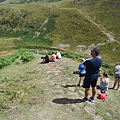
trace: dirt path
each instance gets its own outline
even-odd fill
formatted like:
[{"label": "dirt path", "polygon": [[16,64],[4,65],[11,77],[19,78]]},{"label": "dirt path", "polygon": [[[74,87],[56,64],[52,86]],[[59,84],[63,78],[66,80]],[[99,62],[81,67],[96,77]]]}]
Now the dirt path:
[{"label": "dirt path", "polygon": [[81,14],[89,21],[96,26],[97,26],[98,29],[107,36],[108,36],[109,40],[109,42],[118,42],[116,43],[120,44],[119,41],[115,40],[115,39],[114,35],[110,32],[107,31],[105,27],[102,26],[102,25],[95,22],[91,19],[90,18],[90,17],[85,15],[84,13],[77,9],[77,11]]},{"label": "dirt path", "polygon": [[13,77],[10,73],[15,72],[14,77],[19,75],[23,76],[32,80],[37,86],[38,90],[37,99],[30,103],[26,106],[22,105],[17,108],[19,112],[17,112],[13,110],[12,111],[9,116],[0,117],[1,120],[53,120],[105,120],[98,112],[97,108],[97,104],[102,103],[101,101],[96,99],[96,102],[94,103],[89,102],[87,103],[82,102],[82,98],[84,97],[84,89],[81,87],[77,87],[76,85],[78,81],[78,75],[74,74],[71,73],[76,70],[77,70],[77,65],[78,67],[79,62],[67,58],[63,58],[52,63],[53,62],[46,64],[41,64],[39,63],[41,55],[36,55],[36,59],[29,63],[18,66],[14,66],[14,70],[12,69],[13,65],[9,66],[1,71],[0,72],[3,76],[7,75],[4,72],[6,71],[9,76],[9,77]]}]

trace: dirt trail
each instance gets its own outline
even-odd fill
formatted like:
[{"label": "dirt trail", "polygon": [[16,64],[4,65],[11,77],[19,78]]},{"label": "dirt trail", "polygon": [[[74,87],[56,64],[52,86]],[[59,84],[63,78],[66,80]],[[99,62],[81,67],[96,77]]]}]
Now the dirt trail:
[{"label": "dirt trail", "polygon": [[109,38],[109,41],[107,42],[118,42],[116,43],[120,44],[119,41],[116,40],[114,35],[113,34],[113,33],[107,31],[105,27],[102,26],[102,25],[95,22],[91,19],[90,18],[90,17],[86,15],[82,12],[80,10],[76,9],[79,13],[83,15],[86,19],[96,26],[97,26],[97,28]]},{"label": "dirt trail", "polygon": [[[85,103],[81,100],[84,96],[84,89],[81,87],[77,87],[76,85],[78,81],[78,75],[72,73],[77,70],[77,69],[79,62],[67,58],[63,58],[55,62],[51,62],[47,64],[40,64],[40,55],[34,55],[36,56],[35,60],[32,61],[26,64],[14,66],[14,70],[12,68],[13,66],[8,66],[8,68],[6,69],[1,70],[0,72],[3,76],[7,75],[4,73],[6,70],[7,74],[9,74],[14,72],[14,77],[19,75],[23,76],[27,76],[29,78],[37,85],[38,91],[37,101],[33,99],[33,102],[26,106],[22,106],[22,105],[18,107],[19,112],[17,112],[13,110],[15,112],[11,112],[9,116],[2,117],[1,115],[0,119],[3,120],[53,120],[100,120],[104,120],[102,116],[99,116],[101,115],[97,113],[97,106],[95,106],[99,103],[103,103],[101,101],[96,99],[96,103],[87,102],[89,103]],[[19,71],[18,73],[16,72]]]}]

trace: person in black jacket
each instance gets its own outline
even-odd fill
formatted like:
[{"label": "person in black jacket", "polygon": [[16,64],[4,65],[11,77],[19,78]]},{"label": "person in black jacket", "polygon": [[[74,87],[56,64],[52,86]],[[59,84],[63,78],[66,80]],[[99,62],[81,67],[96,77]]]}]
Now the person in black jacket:
[{"label": "person in black jacket", "polygon": [[42,63],[49,63],[50,62],[49,55],[48,57],[47,53],[45,57],[41,57],[41,59],[43,59]]}]

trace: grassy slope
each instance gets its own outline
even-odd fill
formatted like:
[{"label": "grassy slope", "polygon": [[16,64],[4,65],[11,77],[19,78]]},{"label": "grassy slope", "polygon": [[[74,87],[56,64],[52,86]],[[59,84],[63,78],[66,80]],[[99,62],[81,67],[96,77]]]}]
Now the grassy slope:
[{"label": "grassy slope", "polygon": [[[120,29],[120,4],[119,0],[102,0],[96,1],[98,0],[80,0],[78,3],[78,0],[72,1],[74,0],[72,0],[69,2],[68,0],[66,4],[62,4],[59,6],[64,7],[66,7],[67,6],[71,8],[76,8],[82,11],[85,15],[89,16],[89,18],[93,20],[97,23],[102,25],[102,26],[106,28],[106,32],[111,33],[115,38],[117,40],[120,42],[120,35],[119,37]],[[112,57],[112,60],[117,62],[117,61],[119,58],[120,53],[120,49],[119,44],[114,43],[110,43],[106,45],[101,47],[101,49],[102,57],[107,60],[113,62],[110,60]],[[112,50],[115,49],[115,51]]]},{"label": "grassy slope", "polygon": [[[101,100],[95,99],[95,103],[89,103],[91,102],[85,103],[80,100],[84,97],[84,90],[82,87],[78,87],[74,86],[78,83],[79,76],[71,73],[76,70],[79,63],[78,61],[72,60],[67,58],[63,58],[59,60],[54,63],[44,64],[39,64],[41,55],[36,54],[35,56],[36,58],[30,62],[25,64],[20,63],[19,65],[13,64],[0,70],[0,82],[2,87],[5,86],[9,85],[9,89],[10,89],[10,85],[14,84],[18,84],[15,87],[15,88],[20,85],[24,86],[29,85],[33,85],[37,86],[32,91],[31,88],[29,94],[22,93],[22,97],[24,97],[24,102],[20,104],[16,104],[20,99],[16,100],[18,101],[13,101],[16,103],[10,103],[9,115],[7,111],[6,114],[1,114],[4,112],[0,111],[0,119],[3,120],[13,119],[22,120],[20,119],[29,120],[34,120],[32,119],[38,120],[42,119],[43,120],[77,120],[81,118],[83,120],[111,120],[109,119],[115,120],[119,120],[120,118],[120,110],[119,106],[120,102],[119,91],[113,90],[108,90],[108,96],[106,101],[102,102]],[[5,77],[8,78],[8,82],[9,84],[8,85],[6,80],[6,82],[1,82]],[[111,78],[110,84],[110,88],[112,86],[113,82],[113,78]],[[14,62],[19,62],[19,60],[18,60]],[[2,91],[0,93],[3,94]]]},{"label": "grassy slope", "polygon": [[119,0],[98,0],[100,1],[94,0],[80,0],[78,3],[78,0],[71,0],[71,1],[65,4],[65,6],[64,5],[63,3],[61,6],[64,7],[62,6],[66,7],[66,6],[69,7],[73,8],[74,7],[80,9],[82,12],[91,17],[91,19],[94,19],[95,21],[96,22],[102,24],[107,30],[111,32],[115,35],[116,39],[120,41],[119,30],[120,32],[120,21],[119,23],[120,19],[119,17],[120,15],[120,4]]},{"label": "grassy slope", "polygon": [[16,4],[21,4],[33,2],[37,2],[44,3],[57,2],[62,1],[60,0],[6,0],[7,3]]},{"label": "grassy slope", "polygon": [[63,44],[70,44],[71,48],[69,48],[75,51],[76,50],[76,46],[80,44],[88,46],[94,43],[95,44],[97,44],[99,39],[102,42],[106,42],[107,37],[98,30],[96,26],[91,24],[88,20],[75,9],[67,8],[63,8],[55,10],[55,14],[58,14],[59,17],[57,17],[55,23],[56,21],[56,29],[49,34],[45,36],[48,37],[50,37],[53,41],[54,39],[54,45]]},{"label": "grassy slope", "polygon": [[[96,39],[100,39],[102,43],[103,41],[106,42],[107,37],[98,30],[96,26],[92,25],[88,20],[76,10],[74,9],[58,9],[54,11],[54,15],[55,13],[57,16],[55,20],[55,30],[46,36],[53,40],[54,41],[53,46],[56,46],[61,43],[65,43],[70,44],[72,49],[75,51],[76,47],[78,44],[82,44],[89,45],[93,43],[93,42],[98,43],[96,40]],[[26,22],[33,24],[32,21],[34,22],[33,18],[36,19],[43,19],[43,20],[39,22],[39,27],[44,21],[46,16],[47,19],[48,15],[47,10],[45,11],[45,9],[46,7],[42,6],[40,6],[36,4],[30,4],[28,5],[10,5],[11,8],[14,8],[14,10],[13,12],[17,12],[15,11],[22,9],[22,11],[28,11],[26,12],[27,16],[25,19],[25,21],[23,18],[19,18],[24,23],[22,26],[18,24],[14,29],[14,31],[23,29],[29,29],[30,31],[32,30],[24,25],[28,24]],[[51,7],[47,7],[49,9],[48,10],[52,9]],[[18,15],[14,13],[15,15],[17,18],[18,16]],[[1,20],[5,17],[3,16],[2,15]],[[11,13],[12,11],[9,13],[11,14],[14,14],[12,13]],[[39,31],[39,28],[36,29]],[[90,42],[88,44],[87,40],[88,41]],[[49,14],[51,14],[50,11],[49,12]],[[46,13],[46,15],[44,14],[42,13]],[[88,40],[89,38],[91,40]],[[5,4],[4,7],[6,6]],[[22,13],[25,14],[24,12]],[[32,6],[32,10],[31,8]],[[39,18],[38,16],[39,14]],[[18,22],[20,22],[19,20]],[[31,16],[33,17],[30,17]],[[38,24],[37,25],[38,27]]]},{"label": "grassy slope", "polygon": [[[35,33],[37,32],[41,32],[40,26],[41,27],[43,23],[49,15],[51,11],[51,8],[46,8],[46,7],[42,5],[36,4],[32,3],[34,4],[18,5],[11,5],[1,4],[1,8],[0,6],[2,12],[1,13],[0,22],[1,20],[1,37],[12,37],[10,38],[17,37],[15,38],[20,37],[21,39],[22,40],[17,42],[19,43],[15,45],[21,44],[23,46],[29,44],[34,44],[38,45],[38,43],[40,44],[44,44],[43,42],[42,41],[38,41],[38,39],[40,40]],[[44,45],[50,44],[48,43]],[[35,36],[36,38],[33,37]],[[9,17],[8,15],[9,13]],[[6,22],[7,20],[7,24]],[[23,40],[25,41],[22,41]]]},{"label": "grassy slope", "polygon": [[[14,31],[10,32],[15,34],[16,29],[22,31],[20,32],[15,36],[13,34],[13,37],[22,37],[23,41],[16,41],[16,45],[18,44],[22,46],[31,45],[38,45],[45,46],[49,44],[49,46],[51,45],[57,47],[59,43],[60,44],[70,44],[71,47],[67,49],[69,50],[76,51],[76,46],[80,44],[88,46],[94,43],[94,44],[101,43],[106,43],[108,39],[108,37],[101,32],[98,28],[89,21],[81,14],[76,10],[79,9],[84,13],[87,15],[91,16],[91,20],[95,16],[97,16],[95,20],[95,22],[97,22],[103,25],[108,31],[113,30],[112,32],[114,33],[116,38],[118,38],[117,40],[119,40],[118,31],[119,33],[119,27],[115,28],[117,22],[118,25],[119,17],[118,19],[116,14],[115,19],[114,25],[109,21],[113,21],[113,16],[108,16],[111,18],[109,19],[102,15],[104,15],[109,12],[111,11],[110,6],[105,7],[107,6],[101,8],[100,4],[104,4],[102,0],[98,2],[81,0],[79,2],[71,0],[63,0],[63,1],[46,5],[34,4],[34,3],[22,5],[8,5],[10,6],[1,4],[1,9],[3,9],[3,5],[6,9],[10,9],[9,13],[9,17],[7,16],[8,12],[7,10],[6,14],[2,15],[0,18],[2,22],[3,18],[7,19],[11,19],[12,23],[14,21],[19,24],[12,28]],[[114,43],[111,43],[101,47],[101,56],[106,60],[104,61],[110,63],[115,61],[116,63],[120,53],[119,54],[120,49],[118,44]],[[52,19],[54,20],[49,20],[51,25],[52,22],[52,26],[46,27],[47,25],[44,26],[42,30],[40,27],[47,18],[53,14],[57,16]],[[34,38],[35,33],[36,31],[41,33],[42,31],[44,35],[43,37],[39,36],[38,38]],[[43,30],[43,29],[47,29],[45,28],[53,28],[48,32]],[[119,14],[117,7],[116,6],[116,10],[112,9],[113,11],[111,12],[115,12],[115,11]],[[14,17],[16,18],[12,18],[12,15],[16,16]],[[17,14],[20,13],[17,11],[20,11],[21,15]],[[8,32],[8,26],[6,26],[7,30]],[[7,37],[8,34],[3,35]],[[26,15],[26,17],[25,18],[22,16]],[[115,51],[114,52],[111,50],[115,49]],[[113,54],[117,54],[114,57]],[[106,26],[107,23],[109,27]],[[73,9],[76,8],[78,9]],[[28,32],[27,34],[25,33]]]}]

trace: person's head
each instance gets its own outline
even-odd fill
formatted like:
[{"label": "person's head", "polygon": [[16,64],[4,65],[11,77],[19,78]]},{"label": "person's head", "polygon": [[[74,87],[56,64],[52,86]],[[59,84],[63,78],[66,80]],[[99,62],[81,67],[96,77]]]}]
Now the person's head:
[{"label": "person's head", "polygon": [[101,51],[97,48],[93,48],[91,51],[91,56],[94,57],[98,56],[100,52]]},{"label": "person's head", "polygon": [[103,76],[107,78],[108,77],[108,73],[106,71],[105,73],[104,71]]},{"label": "person's head", "polygon": [[105,90],[101,90],[101,93],[105,93]]},{"label": "person's head", "polygon": [[81,60],[81,63],[85,61],[85,59],[83,57]]},{"label": "person's head", "polygon": [[53,51],[52,54],[55,54]]}]

